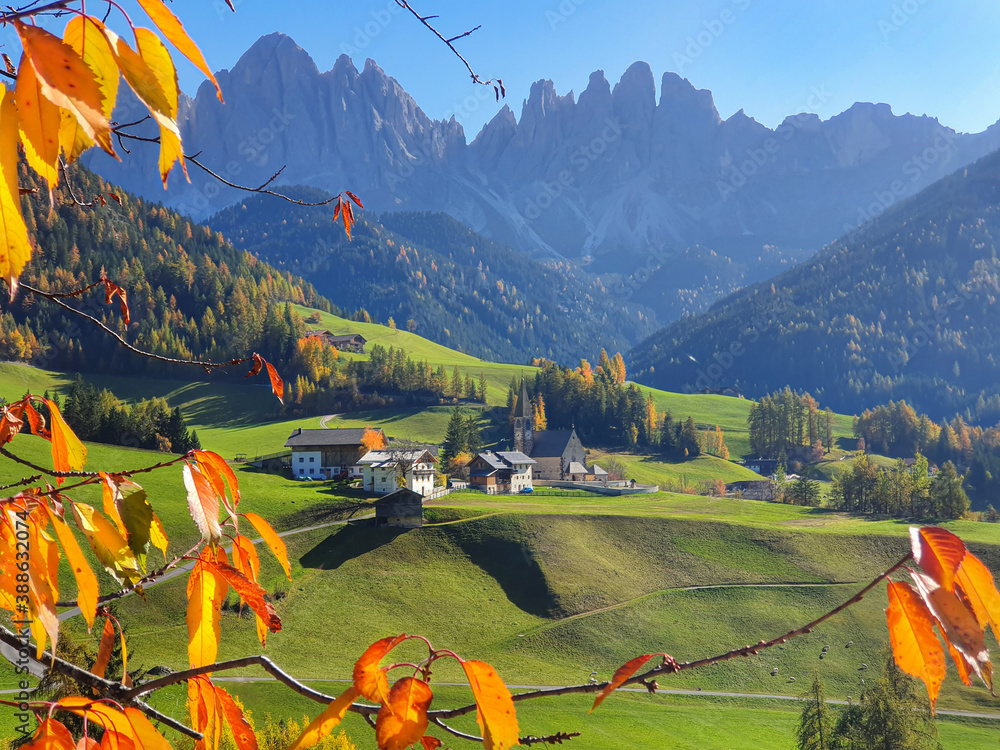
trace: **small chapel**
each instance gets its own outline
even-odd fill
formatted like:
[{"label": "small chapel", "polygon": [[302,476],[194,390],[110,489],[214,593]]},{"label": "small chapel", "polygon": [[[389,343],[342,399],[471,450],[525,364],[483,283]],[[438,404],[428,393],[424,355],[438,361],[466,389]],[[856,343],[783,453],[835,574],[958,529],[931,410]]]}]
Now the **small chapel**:
[{"label": "small chapel", "polygon": [[522,378],[520,394],[514,407],[513,422],[514,450],[525,454],[536,462],[532,469],[533,478],[544,480],[592,481],[605,478],[608,474],[595,465],[589,471],[586,467],[585,448],[574,429],[534,431],[534,416],[525,381]]}]

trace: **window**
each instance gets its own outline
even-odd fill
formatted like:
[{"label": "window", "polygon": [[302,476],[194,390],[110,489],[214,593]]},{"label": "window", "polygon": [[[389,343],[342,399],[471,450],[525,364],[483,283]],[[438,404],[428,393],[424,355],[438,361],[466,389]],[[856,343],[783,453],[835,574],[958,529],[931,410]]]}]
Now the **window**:
[{"label": "window", "polygon": [[309,474],[312,475],[314,475],[315,471],[313,468],[310,468],[309,470]]},{"label": "window", "polygon": [[315,457],[311,456],[309,458],[309,463],[314,463],[315,459]]},{"label": "window", "polygon": [[299,463],[304,463],[305,460],[304,457],[300,456],[298,460],[299,460]]}]

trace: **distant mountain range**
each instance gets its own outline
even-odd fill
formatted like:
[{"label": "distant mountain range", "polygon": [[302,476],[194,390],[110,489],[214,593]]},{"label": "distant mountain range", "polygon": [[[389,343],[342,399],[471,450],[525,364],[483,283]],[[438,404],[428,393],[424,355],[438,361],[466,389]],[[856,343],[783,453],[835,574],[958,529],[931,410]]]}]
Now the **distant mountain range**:
[{"label": "distant mountain range", "polygon": [[[318,292],[353,311],[362,308],[383,324],[391,318],[400,329],[410,326],[423,337],[488,360],[525,363],[538,356],[574,365],[580,358],[595,358],[602,347],[623,352],[658,328],[647,310],[633,302],[624,302],[608,292],[597,279],[568,263],[542,263],[516,250],[483,237],[444,213],[398,212],[378,216],[369,212],[348,241],[341,224],[332,222],[332,207],[301,207],[272,197],[255,195],[209,219],[207,224],[238,246],[277,268],[313,282]],[[318,189],[293,187],[288,192],[303,201],[318,202],[329,196]]]},{"label": "distant mountain range", "polygon": [[938,419],[960,413],[987,425],[1000,421],[1000,320],[996,304],[1000,294],[1000,152],[943,179],[821,251],[810,260],[768,281],[744,288],[700,314],[677,321],[633,349],[632,373],[638,381],[670,390],[693,391],[736,384],[754,398],[787,385],[814,393],[823,404],[849,414],[891,400],[905,400]]},{"label": "distant mountain range", "polygon": [[[886,104],[859,104],[825,121],[814,115],[793,115],[773,131],[740,112],[722,121],[710,94],[672,73],[663,74],[659,90],[647,63],[634,63],[613,88],[599,70],[581,95],[558,95],[551,80],[534,83],[518,117],[506,105],[470,143],[458,121],[431,120],[397,82],[369,59],[360,73],[345,55],[326,73],[288,36],[273,34],[256,41],[232,69],[218,75],[227,103],[222,106],[207,87],[182,102],[180,117],[185,146],[231,181],[256,186],[285,166],[275,184],[312,186],[336,193],[345,188],[358,192],[375,211],[437,211],[447,213],[483,235],[519,248],[537,258],[568,259],[604,276],[604,285],[653,308],[664,321],[702,309],[728,291],[773,274],[943,176],[1000,147],[1000,126],[975,134],[960,134],[928,117],[896,116]],[[136,156],[118,164],[93,150],[86,158],[89,165],[109,180],[202,220],[243,197],[192,167],[192,186],[173,174],[169,193],[162,191],[150,145],[136,144]],[[125,94],[115,117],[132,121],[141,108]],[[826,94],[818,89],[809,105],[821,108]]]}]

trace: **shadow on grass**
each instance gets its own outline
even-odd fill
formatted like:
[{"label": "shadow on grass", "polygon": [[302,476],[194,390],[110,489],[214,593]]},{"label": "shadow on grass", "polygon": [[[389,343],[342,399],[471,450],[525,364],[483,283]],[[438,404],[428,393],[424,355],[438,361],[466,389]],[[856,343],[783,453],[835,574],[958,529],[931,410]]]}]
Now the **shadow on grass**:
[{"label": "shadow on grass", "polygon": [[300,560],[302,567],[325,570],[334,570],[351,560],[373,551],[384,545],[389,544],[402,534],[406,533],[409,529],[353,525],[349,524],[330,536],[303,555]]}]

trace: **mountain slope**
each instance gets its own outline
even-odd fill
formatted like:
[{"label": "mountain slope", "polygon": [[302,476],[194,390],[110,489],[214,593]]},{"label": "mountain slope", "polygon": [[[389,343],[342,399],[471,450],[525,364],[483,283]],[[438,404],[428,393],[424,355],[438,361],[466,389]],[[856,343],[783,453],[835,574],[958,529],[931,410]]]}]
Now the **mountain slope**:
[{"label": "mountain slope", "polygon": [[[228,180],[259,185],[285,165],[277,183],[310,185],[335,193],[351,188],[378,212],[408,210],[445,212],[482,234],[545,258],[591,259],[593,268],[629,288],[662,270],[647,294],[661,318],[697,310],[727,290],[699,283],[697,303],[677,305],[672,293],[690,288],[675,286],[670,272],[680,263],[691,263],[695,277],[710,275],[713,264],[679,254],[698,243],[744,269],[738,284],[765,279],[774,269],[755,263],[769,245],[800,259],[865,220],[874,201],[893,204],[1000,146],[1000,127],[977,134],[960,134],[929,117],[895,116],[887,104],[859,104],[825,121],[814,115],[792,115],[773,131],[740,112],[723,121],[710,93],[669,72],[658,83],[646,62],[632,65],[613,88],[601,70],[594,73],[582,94],[558,94],[551,80],[533,84],[518,117],[505,105],[470,143],[457,120],[431,120],[395,80],[369,59],[360,72],[346,55],[325,73],[289,37],[275,33],[257,41],[231,70],[218,75],[227,103],[223,107],[207,85],[182,105],[179,118],[187,151],[198,152]],[[194,168],[190,187],[175,176],[170,194],[163,194],[152,155],[119,164],[94,151],[86,162],[107,178],[141,194],[163,199],[183,213],[203,218],[243,198]],[[127,123],[140,108],[126,91],[115,118]],[[809,105],[821,109],[825,95],[819,90]],[[153,151],[149,144],[136,144],[137,155]]]},{"label": "mountain slope", "polygon": [[1000,209],[1000,154],[994,154],[946,178],[820,252],[817,256],[768,282],[749,287],[721,301],[705,313],[678,321],[641,343],[633,352],[633,369],[641,382],[677,390],[696,390],[738,382],[751,397],[787,385],[808,390],[838,411],[856,411],[892,399],[905,399],[937,418],[969,408],[973,416],[995,420],[1000,379],[1000,324],[995,305],[1000,289]]},{"label": "mountain slope", "polygon": [[[402,212],[367,218],[357,224],[350,240],[332,219],[332,207],[305,208],[265,196],[253,196],[208,220],[211,226],[242,248],[279,268],[307,278],[319,292],[352,308],[363,308],[380,321],[392,318],[399,328],[410,327],[431,340],[492,361],[525,362],[538,356],[568,362],[595,356],[602,346],[612,351],[625,350],[655,329],[642,306],[617,302],[598,281],[567,263],[549,265],[530,258],[518,251],[482,237],[445,214]],[[294,188],[293,194],[314,202],[326,196],[313,188]]]}]

